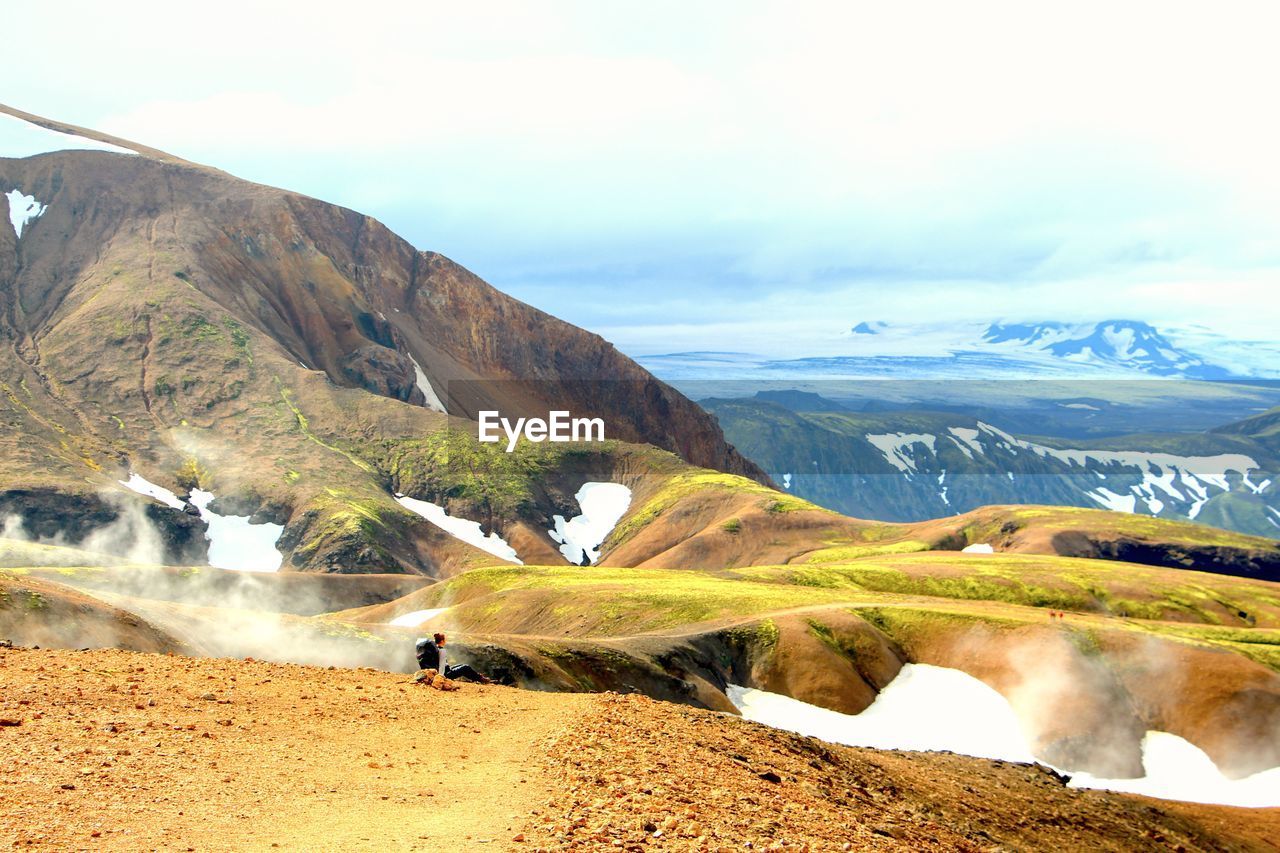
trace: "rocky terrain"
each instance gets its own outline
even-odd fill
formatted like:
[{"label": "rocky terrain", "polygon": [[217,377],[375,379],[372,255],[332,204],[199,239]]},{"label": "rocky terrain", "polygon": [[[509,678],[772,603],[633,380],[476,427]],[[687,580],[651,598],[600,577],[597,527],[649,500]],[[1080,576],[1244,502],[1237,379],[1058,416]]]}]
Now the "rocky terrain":
[{"label": "rocky terrain", "polygon": [[117,651],[70,652],[0,648],[0,781],[6,806],[0,813],[0,839],[16,849],[382,849],[537,850],[598,849],[741,850],[748,841],[754,849],[958,849],[1269,850],[1280,835],[1280,813],[1151,801],[1139,797],[1070,790],[1045,771],[1021,765],[926,753],[889,753],[830,746],[727,717],[630,696],[553,694],[470,685],[442,693],[389,673],[226,660],[201,660]]}]

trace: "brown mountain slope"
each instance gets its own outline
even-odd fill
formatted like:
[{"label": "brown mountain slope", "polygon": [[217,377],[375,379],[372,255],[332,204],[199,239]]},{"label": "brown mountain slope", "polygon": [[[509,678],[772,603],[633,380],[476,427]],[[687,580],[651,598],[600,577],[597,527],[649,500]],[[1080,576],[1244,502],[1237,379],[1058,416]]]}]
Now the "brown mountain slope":
[{"label": "brown mountain slope", "polygon": [[[0,493],[38,494],[46,515],[71,515],[71,505],[86,506],[108,520],[120,515],[117,480],[130,469],[183,495],[196,484],[216,492],[225,512],[254,513],[287,526],[281,545],[289,568],[331,571],[446,573],[482,557],[480,552],[431,528],[393,502],[391,492],[400,473],[380,464],[400,457],[451,423],[425,405],[438,396],[465,432],[478,408],[497,408],[513,415],[556,408],[605,419],[608,437],[667,448],[688,462],[768,480],[727,444],[713,418],[597,337],[512,299],[439,254],[418,251],[367,216],[296,194],[256,185],[129,143],[139,156],[80,150],[0,161],[0,191],[19,190],[47,206],[21,233],[0,227],[0,412],[8,428],[0,439]],[[173,540],[191,524],[169,510],[154,518]],[[538,560],[556,558],[551,540],[537,533],[526,543]],[[488,529],[520,527],[516,516],[490,513]],[[60,131],[80,132],[73,127],[37,120]]]}]

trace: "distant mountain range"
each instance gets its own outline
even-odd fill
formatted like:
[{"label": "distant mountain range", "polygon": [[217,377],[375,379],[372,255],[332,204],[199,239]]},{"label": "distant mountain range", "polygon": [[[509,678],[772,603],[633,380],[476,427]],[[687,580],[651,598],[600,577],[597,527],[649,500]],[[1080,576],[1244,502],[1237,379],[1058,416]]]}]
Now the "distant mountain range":
[{"label": "distant mountain range", "polygon": [[1280,536],[1280,499],[1274,484],[1280,480],[1280,408],[1202,433],[1125,435],[1099,440],[1018,436],[983,419],[956,412],[854,412],[816,394],[800,392],[759,392],[754,398],[700,401],[718,417],[728,439],[795,494],[849,515],[903,523],[959,513],[992,504],[1048,504],[1097,508],[1199,522],[1270,538]]},{"label": "distant mountain range", "polygon": [[1114,319],[1083,324],[1057,321],[895,325],[880,321],[860,321],[837,337],[815,340],[815,354],[794,358],[781,358],[738,352],[686,352],[641,356],[636,360],[665,379],[899,378],[908,379],[1149,378],[1153,377],[1204,380],[1280,378],[1280,342],[1232,340],[1199,326],[1163,330],[1141,320]]}]

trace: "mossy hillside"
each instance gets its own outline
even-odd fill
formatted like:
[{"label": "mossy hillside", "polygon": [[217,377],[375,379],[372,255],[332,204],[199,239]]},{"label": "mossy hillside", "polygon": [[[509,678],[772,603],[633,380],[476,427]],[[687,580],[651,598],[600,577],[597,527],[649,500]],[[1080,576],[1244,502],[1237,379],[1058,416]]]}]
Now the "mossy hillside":
[{"label": "mossy hillside", "polygon": [[[820,615],[806,619],[810,632],[828,647],[842,657],[854,662],[856,667],[857,662],[875,660],[879,655],[881,650],[877,638],[866,632],[835,631]],[[855,613],[861,617],[861,610]]]},{"label": "mossy hillside", "polygon": [[645,632],[720,620],[733,620],[781,610],[856,601],[881,601],[882,596],[843,589],[819,589],[753,581],[688,570],[524,566],[480,569],[458,576],[439,586],[424,606],[437,606],[456,601],[454,617],[463,621],[474,618],[492,630],[523,617],[535,606],[545,618],[549,630],[558,625],[589,625],[592,635],[611,636]]},{"label": "mossy hillside", "polygon": [[1013,554],[977,555],[946,552],[871,556],[850,563],[756,568],[736,571],[752,579],[831,588],[852,588],[901,595],[996,601],[1022,605],[1148,619],[1168,619],[1215,624],[1230,623],[1280,627],[1280,590],[1266,583],[1219,575],[1078,558]]},{"label": "mossy hillside", "polygon": [[600,461],[619,452],[620,442],[562,443],[519,441],[512,452],[508,453],[504,444],[481,443],[467,431],[446,427],[419,439],[385,440],[368,444],[360,450],[402,493],[439,499],[457,500],[499,516],[512,517],[526,514],[534,507],[547,479],[560,471],[584,467],[601,467]]},{"label": "mossy hillside", "polygon": [[[1277,593],[1268,584],[1202,574],[1183,581],[1184,571],[1132,567],[1144,575],[1132,580],[1124,577],[1130,567],[1096,561],[1051,557],[975,558],[956,575],[942,572],[942,562],[957,555],[931,554],[873,558],[848,566],[769,566],[720,571],[558,567],[505,567],[472,571],[432,588],[431,597],[416,604],[421,607],[453,605],[452,617],[467,630],[589,637],[618,637],[641,633],[698,630],[693,626],[726,629],[787,613],[802,615],[822,639],[826,613],[833,607],[864,618],[900,645],[977,630],[1004,630],[1061,624],[1083,648],[1097,648],[1101,631],[1139,634],[1237,653],[1280,669],[1280,628],[1215,625],[1220,610],[1211,603],[1253,607],[1261,624],[1277,625]],[[1127,600],[1118,593],[1136,586],[1149,591],[1122,612],[1116,603]],[[1075,610],[1067,622],[1049,622],[1045,609]],[[874,562],[919,561],[910,570]]]},{"label": "mossy hillside", "polygon": [[857,608],[856,614],[871,624],[896,643],[909,650],[919,643],[941,636],[961,636],[974,632],[993,631],[1006,632],[1044,623],[1038,615],[1023,609],[994,605],[979,612],[956,609],[940,604],[936,606],[890,606]]},{"label": "mossy hillside", "polygon": [[1243,629],[1171,623],[1148,623],[1143,626],[1148,633],[1195,644],[1228,650],[1245,656],[1274,670],[1280,671],[1280,629]]},{"label": "mossy hillside", "polygon": [[404,525],[415,518],[388,497],[369,497],[343,490],[325,488],[314,495],[306,505],[306,512],[314,519],[306,526],[303,539],[294,547],[295,559],[306,560],[324,548],[341,543],[348,543],[373,549],[386,565],[386,570],[394,570],[395,561],[383,544],[390,539],[394,524]]},{"label": "mossy hillside", "polygon": [[969,543],[994,541],[1006,534],[1006,526],[1012,523],[1016,528],[1035,527],[1055,532],[1079,531],[1097,537],[1126,537],[1192,548],[1235,548],[1250,550],[1272,551],[1278,547],[1276,540],[1234,532],[1191,522],[1160,518],[1134,513],[1118,513],[1085,508],[1065,507],[1023,506],[983,509],[970,514],[979,517],[960,528]]},{"label": "mossy hillside", "polygon": [[715,494],[756,497],[759,508],[769,513],[780,514],[801,511],[812,511],[835,516],[832,512],[799,498],[769,488],[744,477],[702,469],[692,469],[673,474],[640,508],[634,508],[611,533],[606,544],[611,547],[626,542],[683,500],[702,494]]},{"label": "mossy hillside", "polygon": [[874,540],[867,544],[831,544],[806,556],[806,562],[816,564],[825,564],[838,563],[881,555],[913,553],[930,550],[932,546],[929,542],[913,539],[885,542]]}]

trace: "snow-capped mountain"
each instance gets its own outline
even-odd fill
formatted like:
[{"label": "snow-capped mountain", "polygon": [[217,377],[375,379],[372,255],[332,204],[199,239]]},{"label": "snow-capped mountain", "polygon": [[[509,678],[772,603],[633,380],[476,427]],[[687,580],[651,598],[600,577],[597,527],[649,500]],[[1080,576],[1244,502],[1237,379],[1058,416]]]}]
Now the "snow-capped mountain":
[{"label": "snow-capped mountain", "polygon": [[1096,323],[1072,324],[1057,322],[1023,323],[996,323],[987,327],[981,338],[987,344],[1048,355],[1073,362],[1133,369],[1152,375],[1204,379],[1230,378],[1231,372],[1225,368],[1207,363],[1199,356],[1176,347],[1154,327],[1146,322],[1130,320],[1110,320]]},{"label": "snow-capped mountain", "polygon": [[686,352],[636,356],[639,362],[666,380],[779,379],[1139,379],[1155,377],[1200,380],[1280,378],[1280,343],[1271,341],[1239,341],[1195,326],[1187,329],[1159,329],[1145,321],[1115,319],[1082,323],[1057,321],[902,324],[865,320],[824,335],[778,336],[778,353]]},{"label": "snow-capped mountain", "polygon": [[1136,434],[1097,440],[1028,437],[1009,432],[981,418],[925,411],[861,412],[832,410],[832,401],[813,394],[779,392],[745,399],[703,401],[723,426],[727,437],[795,494],[846,514],[895,522],[923,520],[999,504],[1033,504],[1075,506],[1193,521],[1268,537],[1280,535],[1280,461],[1267,434],[1279,409],[1211,432],[1180,434]]}]

